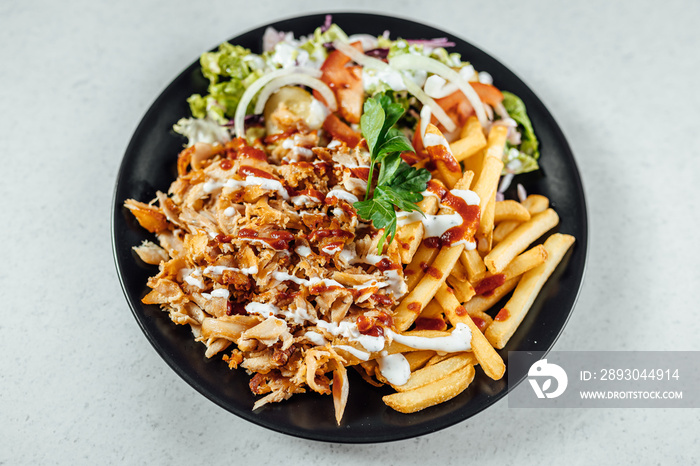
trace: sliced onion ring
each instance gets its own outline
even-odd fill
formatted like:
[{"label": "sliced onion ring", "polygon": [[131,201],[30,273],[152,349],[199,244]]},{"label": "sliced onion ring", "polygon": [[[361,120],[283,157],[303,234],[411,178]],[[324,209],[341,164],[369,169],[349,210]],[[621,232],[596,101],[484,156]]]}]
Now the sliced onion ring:
[{"label": "sliced onion ring", "polygon": [[446,80],[455,84],[464,94],[474,109],[482,127],[486,126],[488,121],[483,104],[470,84],[458,73],[446,65],[434,59],[428,57],[410,54],[405,54],[394,57],[389,60],[389,64],[394,68],[403,70],[418,69],[437,74]]},{"label": "sliced onion ring", "polygon": [[260,92],[254,111],[255,115],[263,112],[266,102],[276,91],[285,86],[292,85],[305,85],[319,92],[327,104],[330,111],[334,113],[337,109],[337,102],[334,94],[327,84],[320,80],[311,76],[302,74],[294,74],[280,77],[269,82]]},{"label": "sliced onion ring", "polygon": [[320,70],[303,67],[293,67],[289,68],[279,69],[264,75],[259,78],[250,85],[243,94],[235,112],[234,119],[234,124],[235,132],[237,137],[245,137],[244,121],[247,109],[250,103],[258,92],[267,84],[275,79],[280,77],[294,74],[299,75],[306,75],[318,78],[322,74]]}]

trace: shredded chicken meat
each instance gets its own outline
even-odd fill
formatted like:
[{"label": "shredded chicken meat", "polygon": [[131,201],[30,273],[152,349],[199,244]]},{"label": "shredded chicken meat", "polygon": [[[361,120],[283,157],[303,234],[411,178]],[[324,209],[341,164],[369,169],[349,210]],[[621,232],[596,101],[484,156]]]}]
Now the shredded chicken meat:
[{"label": "shredded chicken meat", "polygon": [[338,350],[352,346],[347,329],[362,329],[360,334],[380,336],[383,328],[392,328],[392,310],[406,290],[397,242],[393,242],[379,257],[376,246],[381,232],[359,219],[352,203],[365,197],[370,156],[364,147],[350,149],[339,140],[320,147],[317,132],[305,129],[302,123],[286,121],[286,131],[249,145],[242,139],[235,139],[223,145],[196,144],[182,151],[177,160],[178,177],[166,193],[158,192],[155,199],[148,204],[131,199],[124,204],[146,230],[156,234],[159,245],[149,241],[133,248],[143,262],[158,265],[160,271],[147,282],[151,290],[143,299],[143,303],[161,306],[176,324],[191,326],[196,339],[206,345],[206,358],[221,353],[232,369],[241,366],[254,375],[249,383],[253,394],[264,395],[255,405],[256,409],[270,402],[281,401],[306,390],[333,395],[338,421],[342,416],[348,392],[346,366],[361,363],[357,352]]}]

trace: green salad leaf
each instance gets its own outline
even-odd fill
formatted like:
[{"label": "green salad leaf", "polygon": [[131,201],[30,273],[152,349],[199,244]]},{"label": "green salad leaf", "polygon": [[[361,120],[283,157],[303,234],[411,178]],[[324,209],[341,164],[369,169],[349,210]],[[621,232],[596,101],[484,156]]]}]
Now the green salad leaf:
[{"label": "green salad leaf", "polygon": [[200,58],[201,72],[209,80],[208,95],[194,94],[187,99],[193,116],[198,119],[208,117],[221,123],[233,118],[237,106],[246,88],[254,81],[263,74],[261,63],[258,56],[252,53],[249,49],[226,42],[220,45],[217,51],[203,53]]},{"label": "green salad leaf", "polygon": [[321,27],[316,28],[312,36],[298,47],[306,52],[312,57],[325,59],[328,52],[324,45],[325,44],[336,40],[347,41],[348,37],[344,31],[334,23],[324,32],[323,32]]},{"label": "green salad leaf", "polygon": [[[524,173],[536,170],[539,168],[537,161],[539,157],[539,142],[535,134],[524,103],[518,96],[506,91],[501,91],[504,97],[503,104],[510,117],[518,123],[518,127],[521,132],[521,142],[518,147],[508,144],[504,161],[504,165],[512,172],[516,174]],[[516,160],[520,163],[510,163]]]}]

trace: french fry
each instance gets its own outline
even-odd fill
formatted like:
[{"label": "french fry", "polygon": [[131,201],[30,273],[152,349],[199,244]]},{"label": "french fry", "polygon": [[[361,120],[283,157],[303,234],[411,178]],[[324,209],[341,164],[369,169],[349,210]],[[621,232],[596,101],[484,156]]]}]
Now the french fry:
[{"label": "french fry", "polygon": [[558,224],[559,218],[555,211],[551,209],[548,209],[534,216],[528,221],[520,225],[508,236],[494,247],[488,255],[484,258],[484,262],[489,271],[493,273],[501,272],[513,259],[516,256],[525,250],[531,243]]},{"label": "french fry", "polygon": [[410,263],[412,258],[415,254],[422,240],[424,233],[424,225],[419,221],[398,228],[394,239],[399,246],[398,251],[402,265]]},{"label": "french fry", "polygon": [[473,191],[479,196],[480,202],[480,209],[483,215],[490,200],[494,196],[497,189],[497,184],[503,167],[503,163],[500,158],[492,157],[489,156],[484,158],[483,167],[479,176],[474,186]]},{"label": "french fry", "polygon": [[480,205],[481,217],[479,227],[476,234],[477,248],[480,254],[485,255],[491,250],[495,210],[495,197],[497,190],[498,183],[503,167],[502,159],[504,150],[507,132],[507,128],[500,126],[494,126],[489,133],[487,146],[483,160],[483,165],[476,184],[473,190],[480,196]]},{"label": "french fry", "polygon": [[434,298],[428,304],[421,312],[415,322],[416,329],[444,330],[448,327],[444,317],[442,308]]},{"label": "french fry", "polygon": [[472,336],[471,346],[477,360],[489,377],[495,380],[501,379],[505,371],[505,366],[502,359],[487,340],[465,309],[457,300],[446,285],[442,285],[436,294],[436,299],[440,302],[450,322],[454,325],[460,322],[467,324],[471,330]]},{"label": "french fry", "polygon": [[495,226],[492,237],[492,241],[494,245],[498,244],[500,242],[519,226],[523,222],[513,221],[504,221]]},{"label": "french fry", "polygon": [[493,322],[493,318],[489,315],[484,312],[476,310],[473,310],[470,315],[472,320],[482,333],[486,333],[485,332],[489,325]]},{"label": "french fry", "polygon": [[429,350],[422,350],[410,352],[404,355],[408,362],[411,372],[415,371],[426,365],[429,360],[436,354],[435,351]]},{"label": "french fry", "polygon": [[480,254],[485,255],[491,250],[492,244],[492,238],[494,223],[495,203],[496,205],[495,196],[496,191],[494,190],[491,198],[481,216],[479,227],[475,236],[477,241],[477,249]]},{"label": "french fry", "polygon": [[436,353],[431,359],[427,361],[426,366],[430,366],[438,363],[454,355],[456,353]]},{"label": "french fry", "polygon": [[494,347],[500,349],[505,346],[524,318],[542,287],[575,240],[573,236],[561,234],[554,234],[545,241],[544,246],[547,251],[547,260],[542,264],[524,274],[521,279],[512,296],[506,304],[504,308],[499,311],[493,322],[486,330],[486,337]]},{"label": "french fry", "polygon": [[498,223],[509,220],[519,222],[524,222],[529,220],[531,216],[530,213],[525,206],[513,200],[503,200],[505,201],[496,202],[495,204],[494,223]]},{"label": "french fry", "polygon": [[522,204],[528,211],[532,215],[539,213],[549,208],[549,200],[547,197],[537,194],[531,194],[524,200]]},{"label": "french fry", "polygon": [[352,366],[360,375],[366,382],[373,386],[378,387],[382,386],[383,382],[375,381],[371,376],[375,374],[375,370],[377,366],[377,362],[374,360],[363,362],[357,365]]},{"label": "french fry", "polygon": [[454,291],[455,296],[459,302],[464,303],[468,301],[475,295],[475,291],[473,287],[469,281],[459,281],[453,278],[455,276],[451,275],[447,278],[447,282]]},{"label": "french fry", "polygon": [[435,318],[440,316],[443,314],[443,310],[440,304],[434,299],[429,302],[421,312],[420,317],[429,318]]},{"label": "french fry", "polygon": [[[424,227],[422,221],[418,221],[410,224],[404,225],[398,228],[394,238],[399,246],[398,250],[402,263],[406,264],[410,263],[421,243],[424,233]],[[427,196],[417,204],[423,213],[430,215],[434,215],[438,209],[439,202],[437,198],[433,196]]]},{"label": "french fry", "polygon": [[389,384],[388,380],[384,377],[379,368],[378,364],[377,360],[373,361],[376,365],[376,370],[375,368],[374,376],[379,383],[383,385],[384,384],[389,385]]},{"label": "french fry", "polygon": [[[487,145],[483,150],[464,160],[463,163],[466,170],[472,170],[477,178],[480,178],[487,158],[490,156],[502,161],[507,133],[507,128],[500,126],[494,126],[490,131],[488,135]],[[499,171],[499,177],[501,172]]]},{"label": "french fry", "polygon": [[474,365],[478,365],[478,362],[475,357],[473,352],[469,351],[468,352],[450,353],[438,353],[431,357],[426,364],[426,367],[436,364],[456,355],[467,355],[470,361],[470,364]]},{"label": "french fry", "polygon": [[404,269],[404,275],[406,278],[407,287],[410,292],[422,278],[425,272],[436,257],[439,251],[439,247],[432,247],[424,242],[419,247],[412,259],[410,264]]},{"label": "french fry", "polygon": [[486,151],[483,149],[475,154],[468,158],[463,160],[461,163],[465,171],[470,171],[474,173],[474,179],[478,180],[482,170],[484,161],[484,155]]},{"label": "french fry", "polygon": [[529,270],[544,263],[547,257],[547,252],[543,245],[539,245],[529,250],[524,252],[511,261],[501,274],[488,273],[485,277],[474,285],[475,293],[483,294],[490,291],[498,285],[499,281],[504,282],[520,276]]},{"label": "french fry", "polygon": [[471,316],[475,316],[488,310],[502,298],[516,287],[520,277],[516,277],[503,283],[503,284],[495,289],[488,295],[481,295],[475,296],[465,303],[463,305],[467,313]]},{"label": "french fry", "polygon": [[431,171],[431,176],[433,180],[439,181],[442,185],[447,185],[447,182],[442,175],[440,171],[436,168],[432,170]]},{"label": "french fry", "polygon": [[[461,127],[459,134],[459,138],[464,138],[470,136],[474,132],[478,131],[483,136],[485,135],[484,130],[479,122],[477,117],[472,115],[468,118],[466,123]],[[486,140],[484,136],[484,146],[486,145]]]},{"label": "french fry", "polygon": [[[530,217],[545,210],[549,207],[549,200],[544,196],[535,194],[531,194],[522,202],[522,206],[526,208],[530,215]],[[494,230],[493,239],[494,244],[501,242],[509,234],[518,227],[521,222],[506,220],[497,225]]]},{"label": "french fry", "polygon": [[[423,241],[412,258],[411,262],[404,270],[404,276],[406,277],[408,290],[410,291],[421,281],[426,271],[434,275],[438,275],[442,273],[440,269],[437,269],[431,265],[440,251],[435,244]],[[473,172],[465,171],[455,185],[455,189],[469,189],[473,176]],[[452,209],[448,207],[441,207],[438,214],[448,214],[452,212]],[[443,270],[452,270],[454,263],[451,268]]]},{"label": "french fry", "polygon": [[416,389],[429,384],[437,380],[441,379],[454,372],[468,365],[473,365],[475,361],[471,353],[462,353],[457,355],[450,355],[439,362],[429,365],[412,373],[407,381],[404,385],[396,386],[392,385],[393,388],[399,392],[404,392]]},{"label": "french fry", "polygon": [[471,184],[474,178],[474,172],[469,170],[465,170],[462,175],[461,179],[455,184],[454,189],[466,190],[470,189]]},{"label": "french fry", "polygon": [[426,150],[428,154],[435,163],[438,171],[448,189],[452,189],[462,176],[462,169],[452,153],[448,144],[440,130],[432,124],[428,124],[426,130],[424,141]]},{"label": "french fry", "polygon": [[429,161],[430,163],[430,159],[426,157],[420,160],[414,164],[412,166],[416,169],[425,168],[425,166]]},{"label": "french fry", "polygon": [[452,276],[457,280],[462,282],[468,280],[468,276],[466,268],[460,261],[456,261],[455,265],[450,274]]},{"label": "french fry", "polygon": [[499,125],[497,126],[492,126],[488,136],[486,153],[486,157],[490,156],[502,160],[503,158],[506,140],[507,138],[508,128],[504,126]]},{"label": "french fry", "polygon": [[477,154],[486,147],[487,142],[480,124],[477,117],[471,116],[460,132],[460,138],[449,145],[450,147],[457,161],[461,161]]},{"label": "french fry", "polygon": [[[410,289],[409,295],[405,297],[394,311],[394,322],[397,329],[403,331],[409,328],[423,309],[432,299],[439,286],[444,282],[458,260],[464,248],[463,243],[447,247],[443,246],[439,251],[431,263],[425,262],[415,264],[419,252],[428,258],[434,253],[420,250],[427,246],[425,241],[417,252],[412,263],[406,268],[412,270],[408,277],[410,281],[412,275],[417,275],[419,270],[425,272],[414,288]],[[473,177],[473,172],[465,171],[455,185],[455,189],[468,189]],[[450,207],[441,207],[439,214],[453,212]]]},{"label": "french fry", "polygon": [[463,355],[466,354],[470,355],[471,364],[475,365],[477,364],[476,359],[471,351],[465,351],[461,353],[437,353],[425,363],[425,366],[433,366],[436,364],[459,354]]},{"label": "french fry", "polygon": [[538,266],[545,262],[548,254],[546,249],[542,244],[524,252],[511,261],[503,272],[506,281],[519,276],[533,268]]},{"label": "french fry", "polygon": [[467,270],[467,275],[470,282],[475,283],[483,277],[486,272],[486,268],[480,255],[477,250],[464,250],[460,257],[460,260]]},{"label": "french fry", "polygon": [[443,378],[413,390],[391,394],[383,397],[382,400],[391,408],[402,413],[413,413],[434,405],[450,400],[462,392],[467,388],[474,378],[475,373],[474,366],[468,365],[456,371],[455,371]]},{"label": "french fry", "polygon": [[440,250],[431,267],[435,272],[433,273],[426,273],[415,287],[401,302],[395,310],[394,315],[394,320],[395,326],[399,331],[403,331],[409,328],[423,309],[433,298],[437,290],[445,281],[449,272],[457,261],[464,247],[463,245],[455,245],[457,246],[444,247]]}]

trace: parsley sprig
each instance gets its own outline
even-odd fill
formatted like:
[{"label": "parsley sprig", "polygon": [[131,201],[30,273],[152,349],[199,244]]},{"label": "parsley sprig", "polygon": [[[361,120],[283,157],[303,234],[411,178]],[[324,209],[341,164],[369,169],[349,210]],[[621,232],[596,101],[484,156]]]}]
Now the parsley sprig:
[{"label": "parsley sprig", "polygon": [[[403,115],[405,110],[400,104],[392,102],[392,98],[382,93],[365,101],[361,118],[361,130],[370,151],[370,163],[367,192],[365,200],[354,203],[358,215],[365,220],[371,220],[376,229],[384,228],[384,233],[378,242],[378,250],[381,255],[386,238],[390,244],[396,232],[397,224],[396,207],[404,211],[421,211],[416,203],[424,199],[421,193],[425,190],[431,174],[427,169],[416,169],[406,163],[401,157],[401,152],[415,150],[403,132],[394,126]],[[379,163],[379,173],[376,185],[372,190],[374,169]]]}]

